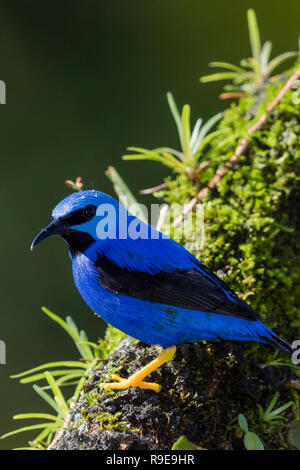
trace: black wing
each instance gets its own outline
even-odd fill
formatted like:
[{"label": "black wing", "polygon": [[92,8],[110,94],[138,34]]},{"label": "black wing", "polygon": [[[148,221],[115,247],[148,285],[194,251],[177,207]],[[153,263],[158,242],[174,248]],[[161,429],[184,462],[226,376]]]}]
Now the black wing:
[{"label": "black wing", "polygon": [[180,307],[200,311],[234,316],[253,321],[258,319],[257,313],[237,296],[225,283],[200,263],[195,265],[195,269],[186,270],[182,269],[177,269],[171,273],[161,272],[155,274],[151,274],[135,270],[130,270],[117,265],[104,255],[100,254],[98,258],[96,265],[100,278],[100,282],[103,287],[117,294],[122,294],[142,300],[166,305],[174,307]]}]

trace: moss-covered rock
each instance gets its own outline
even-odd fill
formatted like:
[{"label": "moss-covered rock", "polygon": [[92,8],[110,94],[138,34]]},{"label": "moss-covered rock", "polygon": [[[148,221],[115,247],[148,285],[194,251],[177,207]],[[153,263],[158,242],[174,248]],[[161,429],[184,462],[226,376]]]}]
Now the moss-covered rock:
[{"label": "moss-covered rock", "polygon": [[[148,346],[126,338],[107,359],[101,361],[86,384],[84,393],[71,416],[71,424],[58,441],[56,449],[67,449],[132,450],[171,449],[173,444],[182,434],[199,447],[211,449],[244,449],[244,444],[237,421],[238,414],[243,413],[248,419],[249,427],[259,435],[266,448],[288,448],[286,430],[282,425],[269,426],[260,419],[258,405],[266,409],[276,390],[281,390],[280,404],[284,403],[292,398],[292,390],[289,384],[291,376],[290,369],[269,367],[263,369],[254,361],[244,359],[238,344],[228,343],[187,344],[180,346],[174,360],[150,375],[151,380],[159,382],[162,386],[162,391],[157,394],[152,391],[136,388],[115,392],[107,392],[99,390],[99,383],[109,380],[112,373],[118,370],[119,374],[125,377],[143,366],[157,355],[157,348]],[[284,415],[293,419],[295,413],[289,409]]]}]

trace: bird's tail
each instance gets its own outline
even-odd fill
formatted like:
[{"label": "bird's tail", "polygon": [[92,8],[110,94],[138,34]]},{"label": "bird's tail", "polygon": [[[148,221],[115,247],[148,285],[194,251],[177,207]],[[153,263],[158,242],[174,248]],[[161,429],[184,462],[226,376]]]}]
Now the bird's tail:
[{"label": "bird's tail", "polygon": [[263,338],[264,341],[269,344],[279,349],[279,350],[291,355],[294,351],[294,349],[291,344],[274,333],[272,332],[273,333],[272,336]]}]

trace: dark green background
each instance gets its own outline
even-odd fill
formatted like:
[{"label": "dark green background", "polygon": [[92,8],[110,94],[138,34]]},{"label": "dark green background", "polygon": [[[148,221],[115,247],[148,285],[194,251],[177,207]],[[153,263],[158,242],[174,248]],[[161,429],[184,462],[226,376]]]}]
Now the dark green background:
[{"label": "dark green background", "polygon": [[[134,191],[160,183],[166,171],[156,163],[123,162],[119,159],[128,145],[151,147],[164,145],[177,146],[176,132],[168,111],[165,95],[171,89],[180,107],[186,102],[192,105],[193,120],[200,116],[206,119],[227,105],[218,99],[221,84],[199,85],[199,76],[208,72],[207,63],[211,60],[226,60],[236,63],[249,53],[246,19],[246,8],[255,7],[264,40],[273,39],[275,53],[296,49],[299,30],[299,0],[283,2],[263,1],[170,0],[18,1],[0,1],[0,78],[7,83],[7,104],[0,107],[1,189],[1,302],[0,338],[7,344],[7,365],[0,365],[0,435],[20,424],[10,420],[13,413],[48,410],[29,385],[23,385],[9,379],[9,375],[48,361],[77,358],[77,353],[68,337],[39,310],[44,304],[60,315],[71,315],[93,340],[103,335],[104,323],[90,312],[73,286],[71,267],[64,244],[58,239],[50,240],[33,253],[29,253],[30,242],[39,229],[49,221],[51,208],[71,191],[64,184],[65,179],[82,175],[86,189],[95,188],[114,194],[104,172],[108,165],[115,165]],[[0,442],[2,448],[24,445],[30,436],[23,435]],[[150,200],[144,196],[139,200],[146,203]]]}]

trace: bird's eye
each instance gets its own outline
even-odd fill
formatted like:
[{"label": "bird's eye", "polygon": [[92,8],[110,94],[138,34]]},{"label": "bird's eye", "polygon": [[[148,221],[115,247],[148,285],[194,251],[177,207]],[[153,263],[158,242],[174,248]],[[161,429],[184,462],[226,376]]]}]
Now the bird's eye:
[{"label": "bird's eye", "polygon": [[96,210],[96,207],[93,205],[89,205],[85,207],[83,211],[83,216],[86,220],[90,220],[95,214]]}]

